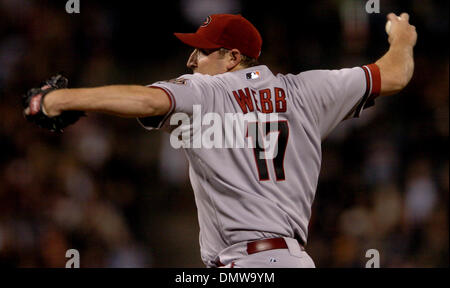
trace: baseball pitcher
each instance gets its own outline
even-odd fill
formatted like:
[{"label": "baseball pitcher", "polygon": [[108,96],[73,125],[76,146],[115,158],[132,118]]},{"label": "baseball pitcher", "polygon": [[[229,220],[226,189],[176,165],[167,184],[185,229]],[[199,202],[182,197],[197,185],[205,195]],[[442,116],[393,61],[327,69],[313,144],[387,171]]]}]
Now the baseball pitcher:
[{"label": "baseball pitcher", "polygon": [[[409,24],[409,15],[405,13],[398,16],[392,13],[387,16],[390,49],[376,63],[338,70],[320,70],[306,71],[298,74],[274,75],[268,67],[257,62],[261,52],[262,39],[257,29],[241,15],[218,14],[209,16],[195,33],[174,33],[180,40],[194,49],[186,64],[194,73],[171,80],[156,82],[148,86],[128,85],[72,89],[67,89],[67,79],[59,75],[50,79],[41,87],[30,90],[24,97],[24,112],[26,119],[52,131],[60,131],[77,120],[87,112],[101,112],[123,117],[135,117],[145,129],[159,129],[171,133],[171,141],[183,149],[189,162],[189,173],[197,207],[200,232],[201,257],[206,267],[316,267],[305,250],[308,236],[307,230],[321,166],[321,142],[343,120],[360,115],[365,108],[374,105],[376,97],[394,94],[403,89],[411,79],[414,70],[413,51],[417,37],[415,27]],[[230,119],[238,125],[228,125]]]}]

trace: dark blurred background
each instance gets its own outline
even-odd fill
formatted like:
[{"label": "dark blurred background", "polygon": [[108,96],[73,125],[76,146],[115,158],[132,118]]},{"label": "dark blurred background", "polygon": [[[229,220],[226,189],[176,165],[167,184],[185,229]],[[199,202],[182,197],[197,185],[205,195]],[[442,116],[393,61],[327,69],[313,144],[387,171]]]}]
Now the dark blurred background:
[{"label": "dark blurred background", "polygon": [[65,10],[66,1],[0,0],[0,267],[64,267],[66,249],[79,249],[82,267],[204,267],[200,259],[196,210],[183,152],[172,149],[168,143],[168,133],[144,131],[135,120],[91,114],[59,135],[44,131],[26,122],[22,116],[20,100],[22,94],[56,72],[62,72],[70,78],[70,87],[87,87],[111,84],[149,84],[158,80],[171,79],[189,72],[184,65],[191,51],[173,36],[172,32],[194,32],[210,13],[239,13],[254,23],[263,36],[263,49],[260,62],[270,67],[274,73],[295,73],[316,68],[329,69],[358,66],[375,62],[389,48],[384,28],[386,14],[408,12],[418,32],[418,42],[415,51],[415,73],[408,87],[397,95],[377,100],[377,107],[366,110],[361,118],[343,122],[323,144],[323,164],[311,220],[307,250],[318,267],[365,267],[365,251],[372,248],[380,251],[381,267],[448,267],[448,214],[449,172],[448,149],[449,117],[448,110],[448,1],[380,1],[380,14],[366,14],[363,0],[303,1],[295,4],[288,1],[194,0],[162,1],[101,1],[81,0],[81,14],[68,14]]}]

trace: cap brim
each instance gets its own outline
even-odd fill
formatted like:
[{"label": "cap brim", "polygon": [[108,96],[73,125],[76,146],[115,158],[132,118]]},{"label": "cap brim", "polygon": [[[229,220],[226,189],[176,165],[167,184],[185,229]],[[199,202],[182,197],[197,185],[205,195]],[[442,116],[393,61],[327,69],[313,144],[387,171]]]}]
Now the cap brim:
[{"label": "cap brim", "polygon": [[174,33],[175,36],[181,41],[189,46],[194,47],[192,48],[208,49],[212,49],[221,48],[221,46],[210,41],[202,37],[196,33]]}]

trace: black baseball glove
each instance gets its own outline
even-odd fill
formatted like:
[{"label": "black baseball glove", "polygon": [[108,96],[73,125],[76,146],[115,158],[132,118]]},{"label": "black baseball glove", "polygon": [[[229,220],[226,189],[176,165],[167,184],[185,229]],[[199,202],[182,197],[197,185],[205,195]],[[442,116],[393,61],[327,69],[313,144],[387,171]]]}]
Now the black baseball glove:
[{"label": "black baseball glove", "polygon": [[45,96],[51,91],[59,89],[67,88],[68,84],[68,79],[61,75],[57,75],[52,77],[43,83],[40,88],[31,88],[23,97],[23,107],[27,112],[23,114],[27,120],[36,124],[41,127],[49,130],[53,132],[63,132],[63,129],[79,120],[79,118],[86,115],[83,111],[63,111],[60,115],[52,117],[48,116],[43,109],[43,101]]}]

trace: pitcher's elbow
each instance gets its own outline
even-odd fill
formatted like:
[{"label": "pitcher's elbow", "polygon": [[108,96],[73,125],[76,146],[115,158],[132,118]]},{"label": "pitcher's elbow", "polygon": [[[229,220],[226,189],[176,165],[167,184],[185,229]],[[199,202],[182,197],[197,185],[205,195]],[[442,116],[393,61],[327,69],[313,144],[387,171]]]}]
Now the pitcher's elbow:
[{"label": "pitcher's elbow", "polygon": [[404,73],[402,73],[393,78],[392,81],[391,85],[392,87],[391,89],[396,93],[401,91],[402,90],[407,86],[411,79],[411,75]]},{"label": "pitcher's elbow", "polygon": [[398,91],[400,91],[404,89],[408,84],[409,82],[409,78],[405,76],[401,77],[400,76],[397,80],[396,86],[397,86]]},{"label": "pitcher's elbow", "polygon": [[402,76],[404,77],[400,77],[399,81],[399,85],[401,88],[401,90],[405,88],[408,85],[412,78],[413,73],[411,72],[412,73],[408,73],[404,75]]}]

